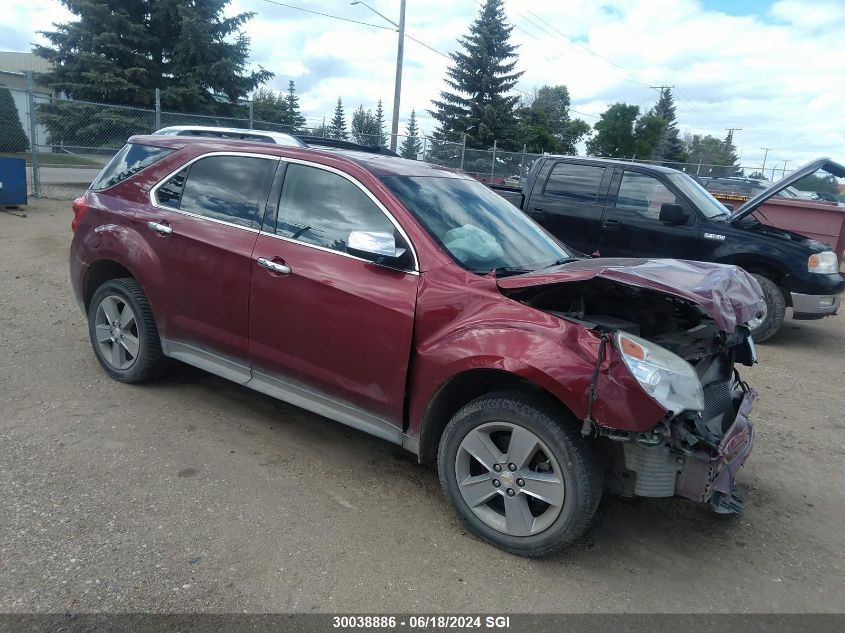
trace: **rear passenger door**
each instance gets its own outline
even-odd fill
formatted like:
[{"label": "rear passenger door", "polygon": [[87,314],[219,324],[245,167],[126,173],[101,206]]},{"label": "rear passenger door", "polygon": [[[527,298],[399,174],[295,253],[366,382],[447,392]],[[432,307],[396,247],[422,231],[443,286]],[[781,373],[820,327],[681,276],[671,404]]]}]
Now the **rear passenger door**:
[{"label": "rear passenger door", "polygon": [[541,171],[526,206],[527,213],[561,241],[584,253],[593,253],[598,245],[602,213],[612,170],[604,166],[578,162],[556,161],[552,166]]},{"label": "rear passenger door", "polygon": [[150,207],[135,216],[139,232],[146,236],[161,264],[162,276],[153,281],[158,302],[154,307],[164,348],[167,354],[231,379],[244,382],[249,379],[248,356],[248,327],[249,287],[252,268],[252,253],[261,224],[271,182],[279,161],[274,157],[244,154],[216,154],[200,157],[152,189]]},{"label": "rear passenger door", "polygon": [[[658,257],[688,259],[696,259],[701,256],[702,245],[699,239],[700,230],[700,220],[696,211],[662,181],[652,174],[625,169],[616,175],[611,189],[613,194],[604,215],[598,252],[604,257]],[[688,215],[687,223],[679,225],[669,225],[659,220],[660,210],[663,204],[681,204]]]}]

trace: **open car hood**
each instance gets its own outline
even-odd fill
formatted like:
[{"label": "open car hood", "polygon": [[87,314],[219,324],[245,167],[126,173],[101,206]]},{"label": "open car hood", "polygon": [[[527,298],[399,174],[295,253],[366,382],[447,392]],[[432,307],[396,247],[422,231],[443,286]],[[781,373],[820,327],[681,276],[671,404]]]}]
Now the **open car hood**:
[{"label": "open car hood", "polygon": [[769,187],[747,201],[730,215],[727,221],[731,223],[738,221],[750,214],[768,200],[786,188],[794,184],[801,179],[821,169],[841,178],[845,176],[845,166],[838,163],[828,158],[818,158],[795,170]]},{"label": "open car hood", "polygon": [[516,289],[534,286],[583,281],[598,277],[624,284],[646,288],[685,299],[698,305],[714,320],[721,330],[729,333],[735,331],[737,325],[747,323],[750,319],[763,317],[766,311],[762,290],[754,278],[742,269],[729,265],[669,259],[596,258],[578,261],[531,273],[497,279],[498,286],[503,289]]}]

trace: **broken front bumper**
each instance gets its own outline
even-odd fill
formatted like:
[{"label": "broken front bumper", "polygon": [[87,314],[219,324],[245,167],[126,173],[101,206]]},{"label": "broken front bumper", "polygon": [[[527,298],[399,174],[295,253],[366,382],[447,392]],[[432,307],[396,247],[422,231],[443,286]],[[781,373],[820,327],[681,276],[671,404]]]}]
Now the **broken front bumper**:
[{"label": "broken front bumper", "polygon": [[686,453],[676,479],[675,495],[699,502],[710,502],[717,512],[736,512],[741,510],[741,502],[732,496],[736,474],[749,455],[756,439],[756,432],[749,418],[753,403],[758,393],[750,387],[747,391],[737,388],[734,393],[734,399],[739,402],[736,417],[720,441],[716,451],[701,448]]}]

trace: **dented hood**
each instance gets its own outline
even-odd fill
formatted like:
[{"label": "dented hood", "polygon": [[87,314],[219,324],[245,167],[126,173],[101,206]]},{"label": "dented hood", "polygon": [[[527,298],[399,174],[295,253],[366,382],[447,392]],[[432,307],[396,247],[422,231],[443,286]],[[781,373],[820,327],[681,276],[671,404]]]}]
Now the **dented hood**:
[{"label": "dented hood", "polygon": [[766,310],[762,291],[755,279],[741,268],[729,265],[670,259],[599,258],[576,261],[540,271],[498,279],[496,284],[503,289],[517,289],[535,286],[584,281],[597,277],[628,285],[651,289],[688,300],[698,305],[709,315],[723,331],[733,332],[738,324],[743,324],[752,319],[764,316]]}]

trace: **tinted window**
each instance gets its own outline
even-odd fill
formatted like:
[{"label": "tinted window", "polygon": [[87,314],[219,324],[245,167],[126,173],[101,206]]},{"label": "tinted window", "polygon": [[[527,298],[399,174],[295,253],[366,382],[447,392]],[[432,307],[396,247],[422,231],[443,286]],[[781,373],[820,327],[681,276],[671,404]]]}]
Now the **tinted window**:
[{"label": "tinted window", "polygon": [[678,203],[676,196],[664,185],[654,177],[636,172],[624,171],[616,203],[617,208],[636,212],[648,218],[658,219],[661,206],[668,203]]},{"label": "tinted window", "polygon": [[157,190],[156,195],[157,202],[162,205],[177,209],[179,208],[182,193],[186,177],[188,172],[188,168],[184,168],[171,178]]},{"label": "tinted window", "polygon": [[139,171],[171,154],[175,150],[136,144],[127,144],[120,150],[100,173],[89,188],[95,190],[101,190],[113,186]]},{"label": "tinted window", "polygon": [[600,185],[605,171],[605,167],[562,163],[557,163],[553,168],[547,181],[544,194],[558,196],[576,202],[589,203],[597,201]]},{"label": "tinted window", "polygon": [[364,231],[389,233],[399,240],[393,224],[362,190],[346,178],[322,169],[296,164],[288,164],[279,207],[276,230],[277,234],[306,243],[345,252],[349,234],[353,231]]},{"label": "tinted window", "polygon": [[503,273],[523,272],[548,266],[571,257],[557,242],[521,211],[477,181],[463,178],[388,176],[381,179],[426,229],[456,261],[469,270],[484,275],[494,269],[504,269]]},{"label": "tinted window", "polygon": [[[191,165],[183,188],[179,210],[255,228],[260,227],[263,209],[276,161],[267,159],[238,156],[211,156],[197,161]],[[174,191],[179,183],[173,182]],[[178,179],[178,175],[173,180]]]}]

